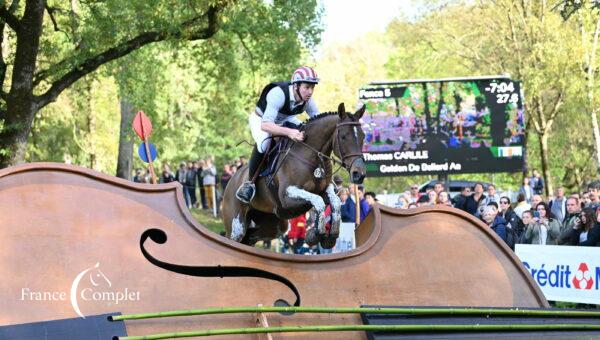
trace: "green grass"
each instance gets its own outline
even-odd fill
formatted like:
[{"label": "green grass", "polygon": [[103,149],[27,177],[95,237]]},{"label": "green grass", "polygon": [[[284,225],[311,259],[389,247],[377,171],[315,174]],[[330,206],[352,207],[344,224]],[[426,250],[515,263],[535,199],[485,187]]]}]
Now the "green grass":
[{"label": "green grass", "polygon": [[200,224],[204,226],[210,230],[218,234],[225,231],[224,225],[222,221],[220,215],[215,218],[212,214],[212,211],[202,210],[203,209],[192,208],[190,211],[193,216],[198,222]]},{"label": "green grass", "polygon": [[558,301],[554,302],[556,308],[571,309],[600,309],[600,305],[586,304],[581,304],[570,302],[565,302]]},{"label": "green grass", "polygon": [[[210,230],[218,234],[225,231],[224,225],[222,220],[220,216],[216,217],[216,218],[212,215],[212,211],[202,210],[203,209],[192,208],[190,211],[194,218],[201,224]],[[254,246],[261,249],[265,249],[263,246],[263,242],[260,241]],[[275,252],[276,251],[276,247],[274,242],[273,242],[270,249],[266,249]]]},{"label": "green grass", "polygon": [[568,302],[567,302],[558,301],[554,302],[557,308],[571,309],[575,309],[577,305],[576,303]]}]

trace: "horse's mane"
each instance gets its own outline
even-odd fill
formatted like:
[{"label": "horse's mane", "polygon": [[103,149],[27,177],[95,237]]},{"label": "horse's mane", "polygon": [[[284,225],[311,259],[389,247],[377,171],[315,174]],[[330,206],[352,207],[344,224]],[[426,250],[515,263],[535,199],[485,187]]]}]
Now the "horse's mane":
[{"label": "horse's mane", "polygon": [[[320,120],[320,119],[332,116],[337,116],[339,113],[335,111],[329,111],[327,112],[323,112],[318,115],[315,116],[308,119],[305,123],[306,124],[312,123],[312,122]],[[357,121],[358,119],[353,115],[349,113],[347,113],[348,117],[352,120],[350,121]]]},{"label": "horse's mane", "polygon": [[335,115],[339,115],[338,114],[337,112],[322,112],[324,113],[320,113],[320,114],[310,118],[306,122],[306,124],[308,124],[321,119],[327,117]]}]

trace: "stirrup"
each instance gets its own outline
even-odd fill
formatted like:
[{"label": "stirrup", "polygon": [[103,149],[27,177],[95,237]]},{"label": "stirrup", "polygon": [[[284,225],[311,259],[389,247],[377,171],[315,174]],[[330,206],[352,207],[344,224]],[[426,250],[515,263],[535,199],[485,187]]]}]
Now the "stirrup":
[{"label": "stirrup", "polygon": [[249,204],[252,199],[254,198],[256,190],[255,185],[254,183],[250,181],[246,181],[240,186],[236,192],[236,198],[242,202],[248,204]]}]

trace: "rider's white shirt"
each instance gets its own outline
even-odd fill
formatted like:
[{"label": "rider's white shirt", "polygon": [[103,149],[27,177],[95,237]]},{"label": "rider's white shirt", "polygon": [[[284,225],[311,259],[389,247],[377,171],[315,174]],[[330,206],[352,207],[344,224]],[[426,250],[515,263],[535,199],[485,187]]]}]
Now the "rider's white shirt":
[{"label": "rider's white shirt", "polygon": [[[284,122],[288,121],[295,124],[301,124],[301,121],[294,115],[287,115],[279,114],[279,111],[285,103],[285,95],[281,88],[277,86],[271,89],[266,95],[267,105],[264,113],[259,107],[255,107],[257,112],[262,115],[262,122],[272,122],[278,125],[282,125]],[[319,114],[315,101],[311,98],[306,104],[304,109],[311,118]],[[289,85],[290,110],[299,105],[303,105],[303,102],[296,102],[293,91],[293,85]]]}]

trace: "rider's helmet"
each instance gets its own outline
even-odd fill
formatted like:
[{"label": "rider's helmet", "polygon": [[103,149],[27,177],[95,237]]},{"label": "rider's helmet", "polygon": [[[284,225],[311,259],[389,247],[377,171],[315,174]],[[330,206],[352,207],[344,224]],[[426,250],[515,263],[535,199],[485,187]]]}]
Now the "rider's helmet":
[{"label": "rider's helmet", "polygon": [[305,83],[318,84],[319,80],[318,76],[312,67],[304,66],[296,69],[293,74],[291,78],[291,84],[301,83]]}]

